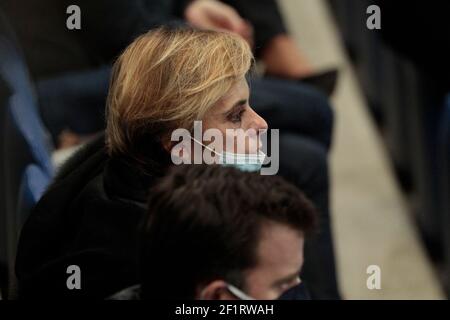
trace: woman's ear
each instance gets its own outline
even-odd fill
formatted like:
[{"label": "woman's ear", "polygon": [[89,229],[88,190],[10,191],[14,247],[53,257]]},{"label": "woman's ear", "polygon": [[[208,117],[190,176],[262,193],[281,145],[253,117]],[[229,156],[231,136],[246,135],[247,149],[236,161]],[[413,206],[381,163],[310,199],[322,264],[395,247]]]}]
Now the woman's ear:
[{"label": "woman's ear", "polygon": [[191,164],[192,162],[192,155],[191,144],[184,141],[183,141],[176,143],[172,142],[171,144],[165,146],[163,145],[164,149],[168,151],[169,152],[174,163],[175,164]]},{"label": "woman's ear", "polygon": [[237,300],[229,291],[227,287],[227,282],[220,280],[215,280],[200,288],[197,295],[196,299],[203,300]]},{"label": "woman's ear", "polygon": [[169,139],[171,138],[167,137],[165,137],[161,139],[161,144],[164,150],[166,150],[169,154],[174,146],[174,142]]}]

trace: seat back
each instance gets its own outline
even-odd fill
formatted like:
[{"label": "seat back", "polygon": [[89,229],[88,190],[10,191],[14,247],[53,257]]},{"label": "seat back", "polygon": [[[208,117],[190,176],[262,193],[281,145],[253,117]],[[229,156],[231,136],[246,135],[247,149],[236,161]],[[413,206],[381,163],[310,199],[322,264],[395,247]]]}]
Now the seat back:
[{"label": "seat back", "polygon": [[[440,129],[440,146],[439,150],[440,166],[441,176],[440,174],[441,205],[442,229],[444,241],[443,242],[445,262],[445,274],[450,275],[450,94],[448,96],[446,102],[445,112],[444,112]],[[445,279],[447,281],[446,286],[448,295],[450,298],[450,276]]]},{"label": "seat back", "polygon": [[41,198],[51,181],[50,177],[38,166],[34,164],[31,164],[26,167],[22,177],[21,184],[19,191],[18,200],[18,211],[17,221],[19,225],[23,225],[30,212]]},{"label": "seat back", "polygon": [[0,11],[0,75],[10,88],[12,92],[10,99],[10,107],[11,119],[16,127],[16,129],[23,137],[36,163],[44,169],[48,175],[53,175],[53,170],[50,153],[53,150],[50,138],[39,116],[37,104],[37,99],[34,90],[23,55],[19,48],[14,34],[4,15]]},{"label": "seat back", "polygon": [[[0,100],[0,269],[6,269],[9,274],[6,278],[10,280],[13,274],[11,267],[14,261],[18,234],[22,225],[23,217],[19,217],[19,195],[24,173],[29,165],[33,163],[40,167],[45,176],[49,179],[53,176],[53,169],[51,159],[52,146],[48,135],[40,119],[33,87],[23,56],[19,49],[13,32],[5,17],[0,10],[0,91],[2,96]],[[5,286],[4,280],[0,285]]]},{"label": "seat back", "polygon": [[[50,183],[50,177],[38,166],[34,164],[31,164],[26,167],[22,177],[18,197],[17,206],[16,225],[22,226],[29,215],[31,211],[40,199]],[[5,296],[9,299],[17,299],[17,283],[14,271],[14,261],[9,261],[7,267],[9,272],[8,283]],[[19,236],[18,232],[15,237],[12,235],[13,240]]]}]

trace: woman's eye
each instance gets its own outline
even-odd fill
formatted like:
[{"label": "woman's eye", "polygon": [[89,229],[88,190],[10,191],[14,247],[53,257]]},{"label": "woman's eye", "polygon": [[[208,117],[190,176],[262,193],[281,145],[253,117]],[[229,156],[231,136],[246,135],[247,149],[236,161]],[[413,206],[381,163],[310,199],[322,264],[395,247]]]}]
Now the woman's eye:
[{"label": "woman's eye", "polygon": [[245,110],[240,110],[242,111],[233,114],[229,116],[229,121],[233,122],[234,123],[241,122],[242,118],[242,116]]}]

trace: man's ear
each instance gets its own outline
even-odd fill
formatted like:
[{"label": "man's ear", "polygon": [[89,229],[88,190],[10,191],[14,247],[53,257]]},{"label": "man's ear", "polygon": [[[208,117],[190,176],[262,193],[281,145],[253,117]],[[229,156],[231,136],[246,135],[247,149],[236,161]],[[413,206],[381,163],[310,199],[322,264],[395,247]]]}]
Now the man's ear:
[{"label": "man's ear", "polygon": [[229,291],[227,287],[227,283],[221,280],[216,280],[202,287],[198,290],[197,299],[204,300],[237,300]]}]

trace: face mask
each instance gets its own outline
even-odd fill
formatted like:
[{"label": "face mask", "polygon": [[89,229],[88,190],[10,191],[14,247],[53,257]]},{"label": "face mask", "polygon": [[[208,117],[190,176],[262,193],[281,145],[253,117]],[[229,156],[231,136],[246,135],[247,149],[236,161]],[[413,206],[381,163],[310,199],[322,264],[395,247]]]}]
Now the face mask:
[{"label": "face mask", "polygon": [[230,284],[227,284],[227,288],[233,295],[241,300],[255,300],[255,299],[246,294],[236,287]]},{"label": "face mask", "polygon": [[237,154],[226,151],[219,155],[220,157],[219,162],[221,165],[228,166],[233,166],[244,172],[256,172],[260,170],[264,162],[265,155],[261,150],[256,154]]},{"label": "face mask", "polygon": [[311,300],[311,297],[307,287],[306,286],[303,282],[300,282],[299,284],[283,292],[281,296],[277,299],[280,300]]},{"label": "face mask", "polygon": [[221,153],[217,152],[193,138],[192,139],[196,142],[205,147],[205,148],[218,155],[219,157],[218,163],[224,166],[232,166],[242,171],[247,172],[256,172],[260,170],[264,162],[266,156],[261,150],[256,154],[238,154],[230,152],[225,151]]}]

